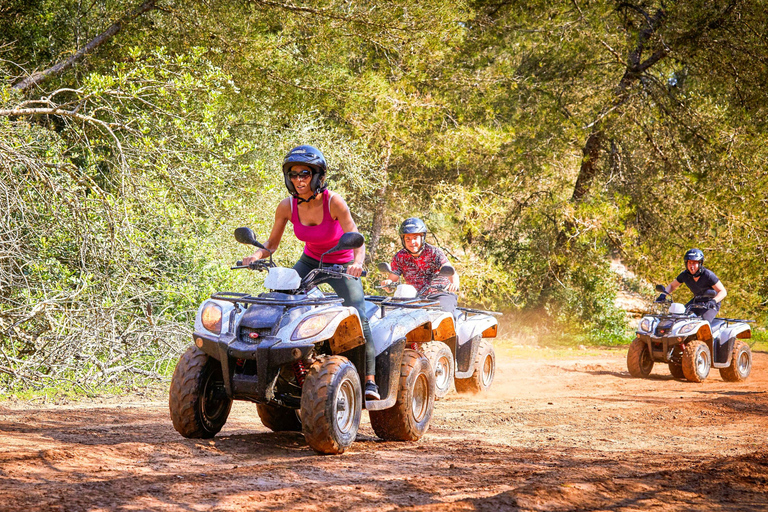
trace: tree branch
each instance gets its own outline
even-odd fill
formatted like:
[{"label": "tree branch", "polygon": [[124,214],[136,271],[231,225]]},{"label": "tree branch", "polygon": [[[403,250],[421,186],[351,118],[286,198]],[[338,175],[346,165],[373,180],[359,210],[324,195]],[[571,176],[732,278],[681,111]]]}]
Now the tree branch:
[{"label": "tree branch", "polygon": [[69,58],[43,71],[35,73],[13,85],[13,88],[26,91],[38,85],[50,77],[56,75],[60,74],[71,67],[89,53],[105,42],[120,31],[125,23],[156,7],[155,5],[157,0],[147,0],[141,5],[121,18],[102,33],[88,43]]}]

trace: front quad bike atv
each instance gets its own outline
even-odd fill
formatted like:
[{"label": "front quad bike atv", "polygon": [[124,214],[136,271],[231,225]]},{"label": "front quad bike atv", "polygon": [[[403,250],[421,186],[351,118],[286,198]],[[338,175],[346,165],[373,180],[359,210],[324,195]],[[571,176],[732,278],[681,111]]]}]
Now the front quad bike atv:
[{"label": "front quad bike atv", "polygon": [[[630,346],[627,356],[627,367],[632,377],[649,377],[655,361],[667,363],[671,374],[676,378],[684,378],[692,382],[702,382],[707,378],[712,367],[719,369],[722,378],[727,381],[741,381],[747,378],[751,371],[752,359],[750,347],[741,340],[751,338],[750,320],[727,318],[716,318],[710,323],[695,314],[697,310],[706,309],[715,293],[709,289],[704,295],[694,297],[688,305],[666,301],[655,304],[657,309],[642,317],[636,332],[636,337]],[[656,289],[666,295],[665,288],[659,284]]]},{"label": "front quad bike atv", "polygon": [[[454,385],[458,393],[477,393],[487,391],[491,386],[495,373],[495,353],[490,338],[496,337],[498,330],[498,322],[495,317],[502,313],[458,307],[451,313],[442,309],[439,300],[427,295],[428,289],[442,289],[431,283],[421,290],[416,290],[412,285],[398,284],[392,297],[382,296],[367,296],[368,301],[380,304],[383,315],[386,308],[401,307],[414,307],[428,309],[430,318],[430,324],[424,338],[419,340],[415,347],[429,359],[435,374],[435,394],[438,399],[448,394]],[[455,272],[452,267],[444,265],[437,276],[450,276]],[[376,266],[383,274],[392,273],[391,268],[388,263],[380,263]]]},{"label": "front quad bike atv", "polygon": [[[409,435],[389,438],[418,439],[428,427],[434,402],[433,385],[405,389],[400,377],[403,365],[412,359],[405,357],[405,344],[430,326],[427,311],[400,311],[390,314],[379,330],[375,330],[377,362],[376,376],[383,400],[365,403],[361,392],[365,370],[365,342],[358,310],[342,306],[342,298],[324,295],[316,286],[330,278],[350,278],[339,265],[322,265],[302,279],[294,269],[276,267],[270,258],[246,266],[239,264],[235,267],[269,272],[263,284],[268,291],[257,296],[243,293],[220,292],[203,302],[196,317],[193,338],[194,343],[179,360],[172,379],[169,405],[174,428],[185,437],[213,437],[225,425],[233,399],[255,402],[259,416],[266,427],[274,431],[302,431],[309,446],[319,453],[341,453],[355,440],[363,407],[383,412],[399,403],[398,396],[409,391],[412,403],[424,403],[426,408],[412,407],[412,416],[393,412]],[[364,238],[358,233],[346,233],[330,252],[361,247]],[[238,242],[261,246],[249,228],[240,228],[234,233]],[[423,359],[423,365],[431,370],[428,360]],[[379,309],[375,304],[368,304],[373,311]]]}]

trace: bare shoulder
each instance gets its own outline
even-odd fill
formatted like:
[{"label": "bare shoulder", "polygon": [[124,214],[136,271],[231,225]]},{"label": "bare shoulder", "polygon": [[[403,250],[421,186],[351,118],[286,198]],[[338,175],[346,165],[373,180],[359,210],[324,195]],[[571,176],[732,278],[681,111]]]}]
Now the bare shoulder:
[{"label": "bare shoulder", "polygon": [[276,211],[275,217],[278,219],[282,219],[289,220],[291,216],[291,199],[293,198],[289,197],[282,200],[278,205]]},{"label": "bare shoulder", "polygon": [[333,218],[337,218],[345,213],[349,212],[348,206],[342,197],[337,193],[329,191],[329,208]]}]

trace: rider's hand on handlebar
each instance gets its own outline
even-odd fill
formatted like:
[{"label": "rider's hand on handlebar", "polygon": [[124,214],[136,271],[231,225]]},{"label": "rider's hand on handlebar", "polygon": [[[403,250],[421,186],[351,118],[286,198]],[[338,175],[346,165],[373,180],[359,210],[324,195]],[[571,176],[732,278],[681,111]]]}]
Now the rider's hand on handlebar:
[{"label": "rider's hand on handlebar", "polygon": [[667,294],[661,294],[656,298],[655,302],[657,302],[662,303],[666,301],[666,298]]},{"label": "rider's hand on handlebar", "polygon": [[249,265],[257,261],[265,258],[269,256],[269,252],[264,250],[260,248],[256,250],[256,252],[249,256],[243,258],[242,263],[244,265]]},{"label": "rider's hand on handlebar", "polygon": [[459,291],[459,285],[455,283],[450,283],[450,282],[445,285],[445,290],[449,292],[456,293]]},{"label": "rider's hand on handlebar", "polygon": [[346,273],[353,277],[359,277],[362,275],[363,269],[363,265],[359,263],[352,263],[346,268]]}]

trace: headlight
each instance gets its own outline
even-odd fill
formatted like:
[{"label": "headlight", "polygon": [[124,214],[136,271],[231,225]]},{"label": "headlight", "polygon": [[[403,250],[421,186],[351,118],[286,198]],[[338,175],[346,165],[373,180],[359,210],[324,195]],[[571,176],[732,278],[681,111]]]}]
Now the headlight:
[{"label": "headlight", "polygon": [[295,341],[298,340],[312,337],[320,333],[340,312],[338,311],[334,311],[332,312],[322,313],[308,317],[301,321],[291,336],[291,340]]},{"label": "headlight", "polygon": [[678,332],[678,334],[684,334],[688,333],[692,331],[697,327],[697,323],[687,323],[689,324],[685,324],[683,327],[682,326]]},{"label": "headlight", "polygon": [[209,331],[217,335],[221,333],[222,321],[222,310],[220,306],[212,302],[206,305],[202,311],[201,320],[204,327]]},{"label": "headlight", "polygon": [[640,326],[640,330],[645,332],[649,332],[651,331],[651,327],[652,323],[650,318],[645,318],[641,321]]}]

